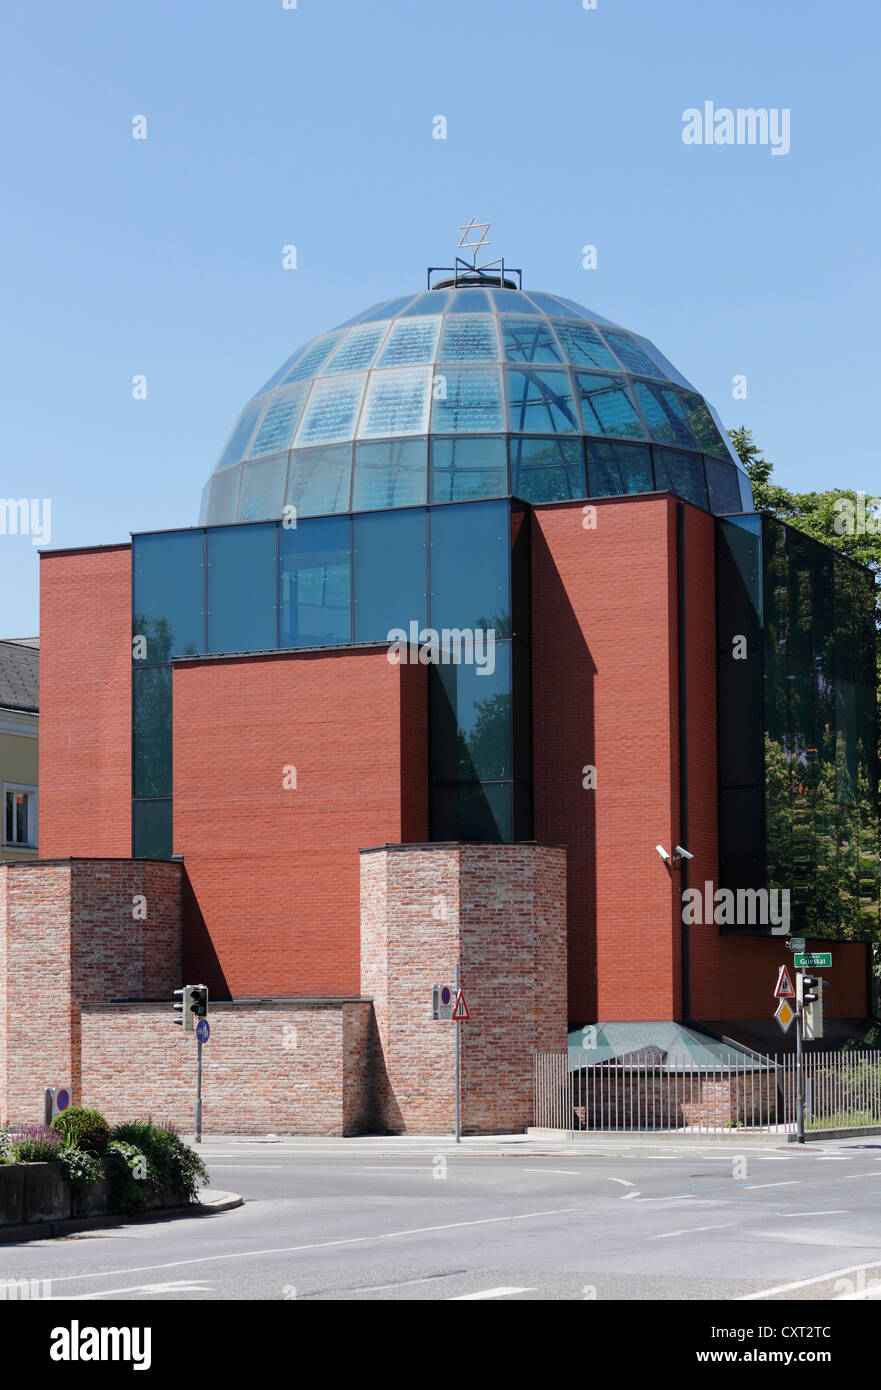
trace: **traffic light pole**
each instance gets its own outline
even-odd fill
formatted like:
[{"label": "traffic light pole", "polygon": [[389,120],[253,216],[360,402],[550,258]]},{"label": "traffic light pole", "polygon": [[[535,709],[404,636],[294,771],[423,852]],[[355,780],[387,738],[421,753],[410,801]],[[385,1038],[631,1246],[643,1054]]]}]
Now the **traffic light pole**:
[{"label": "traffic light pole", "polygon": [[197,1090],[195,1108],[195,1143],[201,1143],[202,1133],[202,1040],[197,1038]]},{"label": "traffic light pole", "polygon": [[804,1103],[805,1099],[804,1090],[803,1016],[803,1003],[800,997],[797,1002],[796,1017],[797,1090],[797,1112],[796,1116],[797,1142],[801,1144],[805,1143],[804,1134]]},{"label": "traffic light pole", "polygon": [[[457,1016],[455,1023],[455,1143],[461,1143],[461,1092],[460,1069],[460,1022]],[[458,1004],[460,989],[460,968],[457,962],[456,971],[456,998],[457,1004],[456,1009],[458,1013]]]}]

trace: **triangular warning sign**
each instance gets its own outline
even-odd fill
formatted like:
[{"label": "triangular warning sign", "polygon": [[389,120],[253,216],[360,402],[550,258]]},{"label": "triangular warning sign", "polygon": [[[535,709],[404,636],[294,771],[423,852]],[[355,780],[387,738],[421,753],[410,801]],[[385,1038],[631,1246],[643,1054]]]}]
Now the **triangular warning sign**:
[{"label": "triangular warning sign", "polygon": [[468,1020],[470,1017],[462,990],[460,989],[457,995],[452,1016],[453,1021],[459,1021]]},{"label": "triangular warning sign", "polygon": [[779,998],[791,998],[795,996],[795,992],[786,965],[780,965],[777,982],[774,993],[774,997]]}]

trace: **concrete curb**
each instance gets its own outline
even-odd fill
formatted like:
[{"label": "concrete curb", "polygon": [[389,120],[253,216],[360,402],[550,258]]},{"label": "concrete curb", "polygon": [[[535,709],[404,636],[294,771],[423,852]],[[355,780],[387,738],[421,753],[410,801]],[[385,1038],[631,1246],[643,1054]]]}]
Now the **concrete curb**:
[{"label": "concrete curb", "polygon": [[37,1240],[57,1238],[86,1231],[124,1225],[143,1224],[162,1220],[210,1216],[242,1206],[245,1200],[238,1194],[219,1191],[213,1199],[187,1206],[151,1211],[139,1216],[116,1214],[102,1214],[89,1217],[69,1218],[11,1226],[0,1226],[0,1244],[27,1243]]}]

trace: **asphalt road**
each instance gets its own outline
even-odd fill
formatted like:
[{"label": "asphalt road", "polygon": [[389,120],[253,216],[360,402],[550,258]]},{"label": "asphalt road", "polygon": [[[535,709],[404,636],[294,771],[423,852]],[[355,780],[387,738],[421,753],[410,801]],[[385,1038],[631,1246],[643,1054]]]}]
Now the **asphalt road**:
[{"label": "asphalt road", "polygon": [[568,1142],[513,1137],[495,1140],[379,1139],[323,1140],[212,1138],[202,1145],[214,1189],[241,1193],[245,1206],[216,1216],[133,1224],[0,1249],[0,1278],[39,1280],[41,1295],[56,1300],[386,1300],[867,1300],[881,1296],[881,1137],[795,1146],[730,1137],[703,1142],[602,1137]]}]

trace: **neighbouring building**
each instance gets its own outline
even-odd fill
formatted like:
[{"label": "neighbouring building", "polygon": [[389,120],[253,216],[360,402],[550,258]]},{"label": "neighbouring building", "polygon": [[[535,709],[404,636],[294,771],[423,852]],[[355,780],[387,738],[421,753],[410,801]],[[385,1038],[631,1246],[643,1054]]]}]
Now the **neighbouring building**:
[{"label": "neighbouring building", "polygon": [[39,638],[0,639],[0,792],[3,818],[0,862],[35,859],[38,852],[38,749],[39,727]]},{"label": "neighbouring building", "polygon": [[41,860],[0,870],[0,1112],[37,1114],[43,1085],[63,1082],[113,1116],[140,1110],[189,1122],[194,1042],[172,1025],[171,991],[186,981],[210,986],[212,1031],[204,1068],[206,1128],[348,1133],[366,1129],[449,1131],[453,1120],[453,1025],[432,1017],[432,988],[460,977],[471,1018],[461,1026],[464,1129],[520,1129],[531,1121],[533,1053],[563,1049],[592,1025],[607,1051],[616,1035],[647,1046],[677,1031],[768,1046],[782,931],[836,944],[827,996],[829,1037],[855,1029],[870,1015],[870,941],[880,926],[873,575],[754,509],[749,482],[712,407],[651,343],[561,296],[521,289],[515,274],[457,268],[422,291],[391,298],[299,348],[245,406],[205,488],[198,526],[132,535],[130,543],[42,553]]}]

